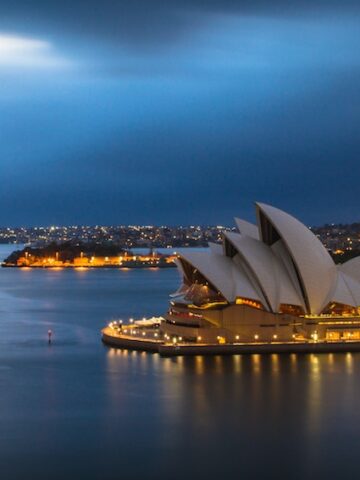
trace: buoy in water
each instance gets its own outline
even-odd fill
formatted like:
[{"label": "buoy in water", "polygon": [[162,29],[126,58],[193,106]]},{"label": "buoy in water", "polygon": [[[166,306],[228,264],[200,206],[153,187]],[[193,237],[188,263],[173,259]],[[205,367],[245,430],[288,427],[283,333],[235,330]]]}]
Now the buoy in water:
[{"label": "buoy in water", "polygon": [[52,331],[50,328],[48,331],[48,343],[51,344],[52,340]]}]

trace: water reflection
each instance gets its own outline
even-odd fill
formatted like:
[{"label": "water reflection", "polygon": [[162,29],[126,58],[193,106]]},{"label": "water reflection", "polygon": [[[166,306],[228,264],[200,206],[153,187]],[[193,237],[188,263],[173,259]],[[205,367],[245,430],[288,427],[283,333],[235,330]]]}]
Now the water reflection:
[{"label": "water reflection", "polygon": [[[151,388],[148,395],[155,395],[158,403],[156,409],[160,429],[170,451],[170,456],[164,459],[164,464],[169,466],[171,460],[175,461],[175,456],[182,454],[201,464],[203,453],[217,451],[220,459],[230,462],[230,458],[244,457],[246,451],[248,462],[254,462],[256,474],[265,474],[267,466],[275,463],[269,452],[286,452],[285,467],[296,464],[299,477],[324,469],[324,458],[319,453],[319,448],[326,444],[325,458],[336,448],[331,437],[354,426],[354,419],[358,420],[357,397],[360,393],[360,381],[358,377],[360,356],[356,354],[322,355],[265,355],[163,358],[136,354],[137,370],[156,376],[158,392]],[[133,357],[115,356],[117,361],[126,363],[121,370],[134,372]],[[265,459],[264,463],[255,462],[258,455]],[[215,471],[219,465],[214,462]],[[351,387],[347,379],[351,377]],[[198,453],[196,460],[193,451]],[[109,350],[109,361],[112,356]]]},{"label": "water reflection", "polygon": [[[161,314],[167,293],[176,289],[178,278],[176,271],[99,271],[75,272],[67,271],[45,272],[37,270],[21,271],[5,268],[0,276],[1,317],[0,328],[0,415],[1,419],[0,452],[1,478],[8,480],[31,477],[40,480],[62,480],[69,477],[104,480],[150,478],[162,479],[175,478],[266,478],[276,471],[277,478],[343,478],[349,466],[357,465],[357,442],[360,432],[358,401],[360,397],[359,354],[247,356],[162,358],[158,355],[110,349],[101,344],[99,330],[110,318]],[[50,349],[46,341],[49,326],[54,332],[54,343]]]},{"label": "water reflection", "polygon": [[346,354],[346,371],[348,375],[352,375],[353,373],[353,354],[349,352],[349,353]]}]

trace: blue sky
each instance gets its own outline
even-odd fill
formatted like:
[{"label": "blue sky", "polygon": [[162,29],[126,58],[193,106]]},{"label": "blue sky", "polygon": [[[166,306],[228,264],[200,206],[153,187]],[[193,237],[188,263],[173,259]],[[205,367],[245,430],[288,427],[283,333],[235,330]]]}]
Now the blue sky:
[{"label": "blue sky", "polygon": [[162,2],[151,0],[58,3],[49,1],[2,0],[0,7],[0,169],[2,181],[0,219],[1,225],[156,223],[231,223],[234,215],[252,220],[254,200],[268,202],[293,213],[309,224],[360,221],[358,193],[360,141],[360,9],[355,2],[261,1],[246,2],[201,0]]}]

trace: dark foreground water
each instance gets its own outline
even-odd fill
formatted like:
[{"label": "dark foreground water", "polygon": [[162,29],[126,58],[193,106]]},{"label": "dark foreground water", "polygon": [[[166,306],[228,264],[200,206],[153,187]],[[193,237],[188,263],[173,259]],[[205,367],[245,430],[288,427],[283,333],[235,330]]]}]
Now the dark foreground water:
[{"label": "dark foreground water", "polygon": [[[163,359],[156,355],[118,351],[102,346],[99,330],[110,318],[161,314],[166,307],[168,294],[178,286],[177,270],[87,271],[51,271],[1,269],[0,274],[0,476],[1,480],[24,479],[99,479],[256,478],[357,478],[359,466],[360,424],[360,355],[349,354],[327,355],[285,355]],[[47,331],[50,327],[54,332],[54,345],[47,345]]]}]

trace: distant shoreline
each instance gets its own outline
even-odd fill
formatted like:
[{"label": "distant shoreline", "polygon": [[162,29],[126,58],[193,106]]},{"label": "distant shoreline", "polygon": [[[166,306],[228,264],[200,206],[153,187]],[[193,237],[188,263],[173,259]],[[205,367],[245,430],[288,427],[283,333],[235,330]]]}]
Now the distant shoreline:
[{"label": "distant shoreline", "polygon": [[52,243],[44,247],[38,248],[29,246],[19,250],[13,251],[8,257],[3,260],[1,266],[7,268],[49,268],[53,269],[70,268],[114,268],[118,269],[151,268],[171,268],[176,266],[175,261],[176,255],[161,254],[152,249],[146,254],[137,254],[129,250],[123,250],[119,246],[93,243],[87,244],[66,242],[61,244]]},{"label": "distant shoreline", "polygon": [[176,268],[175,263],[171,263],[158,265],[131,265],[127,266],[119,265],[101,265],[103,266],[95,265],[88,265],[84,266],[72,265],[54,266],[46,265],[45,266],[39,265],[11,265],[4,263],[0,264],[2,268],[17,269],[32,269],[61,270],[65,269],[74,270],[83,270],[114,269],[118,270],[141,269],[167,269]]}]

